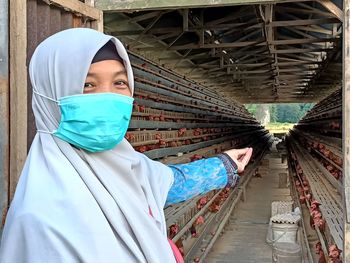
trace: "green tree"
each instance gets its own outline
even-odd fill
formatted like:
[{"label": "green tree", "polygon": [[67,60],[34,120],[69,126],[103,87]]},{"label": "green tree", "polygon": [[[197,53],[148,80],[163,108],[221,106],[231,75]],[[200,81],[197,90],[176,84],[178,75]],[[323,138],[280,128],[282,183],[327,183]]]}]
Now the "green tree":
[{"label": "green tree", "polygon": [[256,112],[257,104],[246,104],[245,106],[248,111],[249,112],[255,116],[256,116]]},{"label": "green tree", "polygon": [[292,103],[294,104],[283,104],[277,105],[277,122],[297,123],[305,113],[305,109],[306,110],[310,108],[310,106],[305,107],[305,106],[300,104],[296,104]]},{"label": "green tree", "polygon": [[276,123],[277,117],[277,108],[276,104],[270,104],[270,121],[274,123],[275,121]]},{"label": "green tree", "polygon": [[[300,104],[292,103],[287,104],[272,104],[268,105],[270,118],[270,122],[291,123],[296,123],[315,105],[312,103],[304,103]],[[244,106],[246,106],[247,110],[251,113],[260,121],[266,122],[266,118],[263,116],[266,116],[266,106],[261,106],[267,104],[248,104]]]}]

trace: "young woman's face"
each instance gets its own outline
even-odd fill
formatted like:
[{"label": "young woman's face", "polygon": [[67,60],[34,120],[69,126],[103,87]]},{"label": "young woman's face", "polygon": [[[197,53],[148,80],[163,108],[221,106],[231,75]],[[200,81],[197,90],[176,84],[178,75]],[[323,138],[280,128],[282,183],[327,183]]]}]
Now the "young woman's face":
[{"label": "young woman's face", "polygon": [[126,71],[123,64],[119,61],[115,60],[105,60],[91,64],[85,81],[84,88],[84,94],[102,93],[116,93],[128,96],[131,96],[131,92],[129,86],[127,75]]}]

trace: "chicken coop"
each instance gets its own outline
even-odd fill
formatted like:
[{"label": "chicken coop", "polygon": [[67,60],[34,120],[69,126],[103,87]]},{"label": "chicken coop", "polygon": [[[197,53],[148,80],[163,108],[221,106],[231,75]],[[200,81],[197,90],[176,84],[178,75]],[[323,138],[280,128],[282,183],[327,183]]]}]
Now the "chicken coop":
[{"label": "chicken coop", "polygon": [[[183,254],[185,262],[281,262],[272,255],[296,256],[293,262],[350,262],[350,152],[350,118],[350,0],[344,0],[177,0],[171,1],[149,0],[0,0],[0,152],[1,156],[0,175],[0,205],[3,223],[27,154],[36,131],[31,104],[32,90],[27,72],[29,60],[38,44],[47,37],[64,29],[76,27],[89,27],[119,38],[128,50],[135,78],[135,87],[133,112],[126,138],[135,149],[152,159],[168,164],[186,163],[213,156],[232,148],[253,147],[253,156],[236,186],[213,191],[179,204],[165,207],[165,212],[168,234]],[[278,141],[243,105],[250,103],[264,104],[293,103],[316,103],[303,118]],[[293,230],[287,233],[298,251],[298,256],[290,255],[280,247],[273,247],[277,227],[283,224],[293,225],[297,230],[293,236]],[[300,219],[293,222],[297,210]],[[293,215],[286,219],[279,215]]]}]

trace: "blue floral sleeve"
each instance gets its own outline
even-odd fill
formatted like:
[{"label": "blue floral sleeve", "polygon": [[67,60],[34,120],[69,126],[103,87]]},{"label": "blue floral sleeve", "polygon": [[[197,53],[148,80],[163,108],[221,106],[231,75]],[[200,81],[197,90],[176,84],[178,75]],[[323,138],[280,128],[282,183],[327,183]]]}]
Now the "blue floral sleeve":
[{"label": "blue floral sleeve", "polygon": [[169,165],[174,174],[174,182],[168,193],[166,205],[177,203],[187,200],[197,195],[203,194],[212,190],[234,185],[238,182],[237,165],[225,154],[221,154],[216,157],[204,159],[189,163],[183,164]]}]

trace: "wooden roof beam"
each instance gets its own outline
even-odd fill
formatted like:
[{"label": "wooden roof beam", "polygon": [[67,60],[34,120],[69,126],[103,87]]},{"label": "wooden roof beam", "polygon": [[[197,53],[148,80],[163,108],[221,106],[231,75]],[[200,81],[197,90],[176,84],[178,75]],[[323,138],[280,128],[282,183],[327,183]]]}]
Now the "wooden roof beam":
[{"label": "wooden roof beam", "polygon": [[276,7],[276,11],[282,14],[287,12],[300,15],[298,14],[316,15],[326,17],[333,17],[335,16],[331,13],[326,12],[312,7],[305,4],[301,5],[298,4],[300,3],[297,3],[301,8],[292,7],[288,6],[282,6],[280,5]]},{"label": "wooden roof beam", "polygon": [[[234,42],[230,43],[220,43],[216,44],[216,43],[205,44],[202,46],[196,43],[192,43],[183,45],[175,46],[170,47],[168,50],[176,50],[197,49],[201,49],[224,48],[229,48],[244,47],[248,45],[253,46],[257,46],[266,45],[265,39],[260,38],[253,41]],[[283,45],[304,44],[312,43],[329,42],[334,42],[338,40],[338,38],[307,38],[305,39],[297,39],[279,40],[275,40],[271,41],[271,45]],[[139,50],[148,51],[158,50],[159,48],[148,47],[142,48]]]},{"label": "wooden roof beam", "polygon": [[329,48],[314,49],[310,48],[309,49],[303,48],[305,49],[299,48],[294,48],[292,49],[285,49],[272,51],[272,53],[279,54],[287,54],[304,53],[317,53],[330,51],[333,49]]},{"label": "wooden roof beam", "polygon": [[[150,12],[140,15],[128,19],[130,23],[131,22],[138,22],[152,18],[156,17],[162,12],[160,11],[153,11],[155,12]],[[95,2],[96,4],[96,1]]]},{"label": "wooden roof beam", "polygon": [[319,3],[329,11],[342,22],[343,22],[343,19],[344,15],[343,11],[339,8],[330,0],[317,0],[318,4]]},{"label": "wooden roof beam", "polygon": [[300,67],[296,68],[289,68],[281,69],[280,67],[280,72],[285,72],[283,73],[290,72],[314,72],[314,69],[307,69]]},{"label": "wooden roof beam", "polygon": [[306,61],[291,61],[289,62],[279,62],[279,66],[289,66],[306,65],[318,65],[323,64],[323,62],[317,61],[312,62]]},{"label": "wooden roof beam", "polygon": [[71,11],[74,13],[79,14],[92,19],[97,20],[101,19],[101,11],[95,8],[83,3],[79,1],[58,0],[47,0],[43,2],[45,2],[48,4],[50,4],[61,7],[64,9]]},{"label": "wooden roof beam", "polygon": [[135,46],[147,33],[158,21],[166,12],[157,12],[157,15],[152,17],[153,19],[142,32],[141,34],[137,36],[137,37],[130,47]]},{"label": "wooden roof beam", "polygon": [[[222,38],[233,33],[234,32],[238,32],[236,31],[242,32],[251,30],[260,29],[262,25],[262,23],[258,23],[256,17],[254,17],[254,18],[250,20],[243,23],[235,24],[238,26],[233,26],[225,28],[223,29],[229,29],[224,32],[220,33],[219,37]],[[207,26],[207,25],[208,24],[204,25]],[[220,28],[215,28],[218,29]]]},{"label": "wooden roof beam", "polygon": [[[223,68],[231,67],[233,68],[237,67],[242,68],[250,68],[261,67],[269,65],[271,63],[265,62],[267,63],[249,63],[245,64],[243,63],[227,64],[223,65]],[[206,65],[200,64],[196,66],[203,68],[204,69],[209,69],[222,70],[222,68],[217,69],[218,65]],[[181,68],[189,68],[187,67],[178,67]]]},{"label": "wooden roof beam", "polygon": [[207,23],[207,25],[216,26],[229,21],[235,20],[244,16],[248,13],[246,12],[253,9],[249,6],[241,6],[237,11],[228,15],[224,17],[222,17],[218,19],[213,20]]},{"label": "wooden roof beam", "polygon": [[311,62],[315,62],[316,57],[310,57],[304,56],[309,53],[303,53],[305,54],[301,57],[300,55],[292,54],[285,53],[282,58],[282,56],[279,56],[279,59],[287,61],[298,61]]},{"label": "wooden roof beam", "polygon": [[[327,35],[332,35],[332,30],[329,30],[319,26],[309,25],[307,26],[298,26],[294,27],[295,29],[311,32],[319,33]],[[334,23],[333,25],[335,25]]]},{"label": "wooden roof beam", "polygon": [[[273,85],[275,85],[279,86],[279,74],[278,57],[277,53],[273,52],[276,51],[276,47],[274,43],[275,39],[275,33],[277,33],[277,29],[276,31],[271,25],[275,15],[274,12],[274,5],[268,4],[270,5],[265,5],[264,8],[260,5],[259,6],[259,13],[264,25],[262,29],[264,33],[268,50],[271,57],[271,63],[270,65],[271,69],[274,73],[273,75],[274,81]],[[273,94],[278,92],[274,89],[272,89]]]},{"label": "wooden roof beam", "polygon": [[258,70],[242,71],[231,71],[231,74],[238,75],[253,74],[265,74],[272,71],[270,70],[272,69],[265,69],[263,70]]},{"label": "wooden roof beam", "polygon": [[192,49],[190,49],[182,56],[181,57],[176,63],[175,63],[173,68],[176,69],[174,68],[178,68],[178,64],[179,66],[182,62],[190,60],[186,57],[191,53]]},{"label": "wooden roof beam", "polygon": [[[316,36],[309,33],[307,33],[297,28],[293,27],[285,27],[284,29],[288,31],[290,31],[302,37],[309,38],[311,37],[312,38]],[[330,35],[332,36],[332,31],[330,31],[331,33]]]},{"label": "wooden roof beam", "polygon": [[303,1],[301,0],[242,0],[218,0],[214,1],[210,0],[190,0],[192,1],[184,0],[173,1],[161,0],[148,0],[144,1],[138,0],[95,0],[95,7],[100,9],[106,12],[125,11],[155,10],[167,9],[171,9],[175,10],[181,8],[197,8],[214,7],[225,6],[240,5],[263,4],[283,2],[290,2]]},{"label": "wooden roof beam", "polygon": [[[336,18],[323,18],[319,19],[297,19],[281,21],[273,21],[269,24],[273,27],[280,27],[303,26],[321,25],[328,24],[332,24],[339,23],[339,20]],[[211,25],[205,24],[202,26],[189,26],[186,32],[195,32],[199,30],[227,29],[231,29],[235,26],[239,31],[250,29],[260,29],[263,24],[261,23],[243,22],[241,23],[231,23],[219,25]],[[163,27],[159,28],[153,28],[148,31],[148,33],[153,34],[157,34],[176,33],[180,34],[183,30],[183,27]],[[110,32],[115,36],[122,35],[137,35],[143,32],[143,30],[119,30],[115,31]],[[319,28],[322,29],[322,27]]]}]

